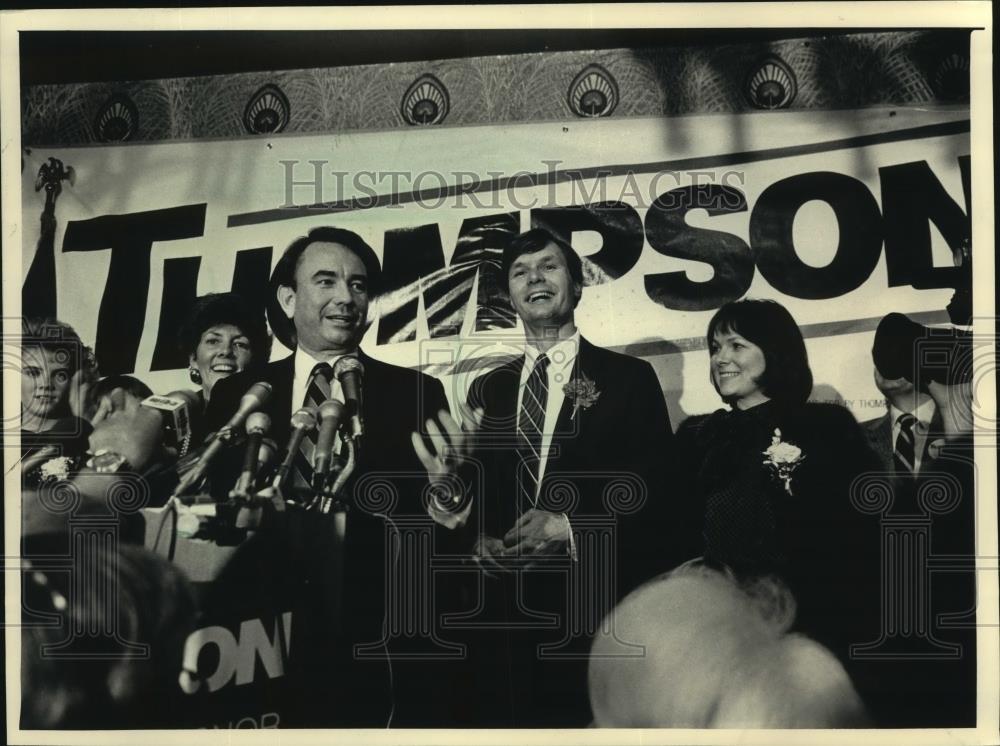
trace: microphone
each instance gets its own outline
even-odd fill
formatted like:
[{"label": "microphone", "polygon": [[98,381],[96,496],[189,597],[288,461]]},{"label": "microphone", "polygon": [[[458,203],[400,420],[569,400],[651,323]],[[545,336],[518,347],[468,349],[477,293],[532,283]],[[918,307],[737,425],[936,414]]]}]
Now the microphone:
[{"label": "microphone", "polygon": [[257,459],[257,473],[259,477],[267,473],[273,466],[277,458],[278,448],[276,442],[270,438],[264,437],[261,441]]},{"label": "microphone", "polygon": [[335,436],[346,408],[338,401],[330,399],[324,402],[319,409],[320,428],[313,460],[313,470],[314,474],[313,485],[315,491],[321,491],[331,464]]},{"label": "microphone", "polygon": [[257,382],[250,387],[241,399],[237,410],[227,423],[217,432],[217,437],[223,437],[224,432],[235,430],[241,427],[251,413],[261,408],[269,400],[272,390],[272,386],[265,382]]},{"label": "microphone", "polygon": [[178,451],[178,455],[182,457],[187,454],[193,431],[192,414],[199,411],[201,402],[197,394],[189,390],[178,390],[165,395],[154,394],[146,398],[141,402],[142,406],[160,411],[163,418],[167,445],[175,447]]},{"label": "microphone", "polygon": [[342,386],[347,406],[347,411],[350,418],[350,438],[356,438],[362,436],[364,431],[362,415],[362,380],[364,369],[362,362],[354,355],[340,357],[334,365],[333,372]]},{"label": "microphone", "polygon": [[306,406],[296,411],[291,418],[292,434],[290,438],[285,457],[278,469],[272,484],[274,488],[279,488],[290,470],[301,443],[306,434],[315,429],[317,424],[316,419],[317,409],[312,406]]},{"label": "microphone", "polygon": [[252,385],[241,399],[238,409],[226,424],[215,435],[208,444],[194,468],[183,477],[175,490],[174,495],[182,494],[200,481],[204,476],[210,463],[232,438],[233,431],[242,426],[244,422],[251,413],[265,404],[271,393],[272,388],[270,384],[263,382],[259,382]]},{"label": "microphone", "polygon": [[247,417],[246,428],[248,435],[242,471],[230,495],[248,498],[252,489],[255,475],[257,470],[259,458],[259,452],[261,448],[263,437],[270,427],[271,423],[270,417],[266,414],[261,412],[253,412]]}]

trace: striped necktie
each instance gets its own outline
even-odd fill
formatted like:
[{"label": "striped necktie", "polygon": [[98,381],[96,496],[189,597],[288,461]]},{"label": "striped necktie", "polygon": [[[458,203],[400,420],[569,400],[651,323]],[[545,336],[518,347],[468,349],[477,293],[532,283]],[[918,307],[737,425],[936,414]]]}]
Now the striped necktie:
[{"label": "striped necktie", "polygon": [[900,427],[894,446],[894,464],[896,473],[909,475],[915,473],[915,437],[913,429],[917,422],[916,417],[909,413],[902,413],[897,420]]},{"label": "striped necktie", "polygon": [[[318,436],[318,429],[312,429],[302,440],[294,461],[295,487],[310,489],[312,484],[313,468],[313,458]],[[317,408],[330,398],[331,390],[332,367],[326,362],[315,365],[310,374],[310,382],[307,388],[303,406],[312,406]]]},{"label": "striped necktie", "polygon": [[537,359],[524,387],[517,428],[518,453],[520,460],[519,472],[517,480],[519,504],[524,510],[534,506],[537,500],[543,433],[548,393],[547,376],[547,368],[550,361],[545,354],[541,354]]}]

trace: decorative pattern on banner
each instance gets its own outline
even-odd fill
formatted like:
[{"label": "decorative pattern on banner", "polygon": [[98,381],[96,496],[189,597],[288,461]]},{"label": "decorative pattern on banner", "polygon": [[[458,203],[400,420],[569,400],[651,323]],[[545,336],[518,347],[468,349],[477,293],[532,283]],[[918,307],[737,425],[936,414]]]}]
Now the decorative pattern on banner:
[{"label": "decorative pattern on banner", "polygon": [[659,48],[561,52],[168,79],[133,82],[32,86],[23,90],[22,143],[28,147],[131,141],[145,142],[267,135],[278,132],[317,133],[391,129],[424,124],[475,125],[605,116],[628,117],[747,111],[757,109],[845,109],[879,105],[908,105],[969,100],[969,32],[947,30],[841,35],[705,48]]}]

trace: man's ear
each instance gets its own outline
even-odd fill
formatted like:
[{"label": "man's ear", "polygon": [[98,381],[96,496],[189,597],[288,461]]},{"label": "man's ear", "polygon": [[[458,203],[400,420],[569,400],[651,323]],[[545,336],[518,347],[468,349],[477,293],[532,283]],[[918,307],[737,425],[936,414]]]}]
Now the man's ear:
[{"label": "man's ear", "polygon": [[288,319],[293,319],[295,307],[296,291],[291,286],[279,285],[277,289],[276,296],[281,309]]},{"label": "man's ear", "polygon": [[582,283],[578,283],[574,282],[573,291],[575,299],[574,308],[578,305],[581,300],[583,287]]}]

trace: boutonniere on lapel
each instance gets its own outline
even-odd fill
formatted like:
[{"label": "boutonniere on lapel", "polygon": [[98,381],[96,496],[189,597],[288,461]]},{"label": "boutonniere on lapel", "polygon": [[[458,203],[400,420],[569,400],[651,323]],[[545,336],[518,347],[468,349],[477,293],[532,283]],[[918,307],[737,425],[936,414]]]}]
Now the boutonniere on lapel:
[{"label": "boutonniere on lapel", "polygon": [[783,441],[780,429],[775,428],[771,444],[763,453],[766,457],[762,463],[772,468],[774,477],[782,480],[787,494],[792,496],[791,479],[793,471],[805,460],[805,456],[802,452],[801,448],[789,442]]},{"label": "boutonniere on lapel", "polygon": [[563,386],[564,395],[573,401],[573,408],[571,420],[575,419],[577,412],[580,408],[584,409],[588,409],[599,399],[601,392],[597,390],[595,382],[581,373],[578,377]]}]

